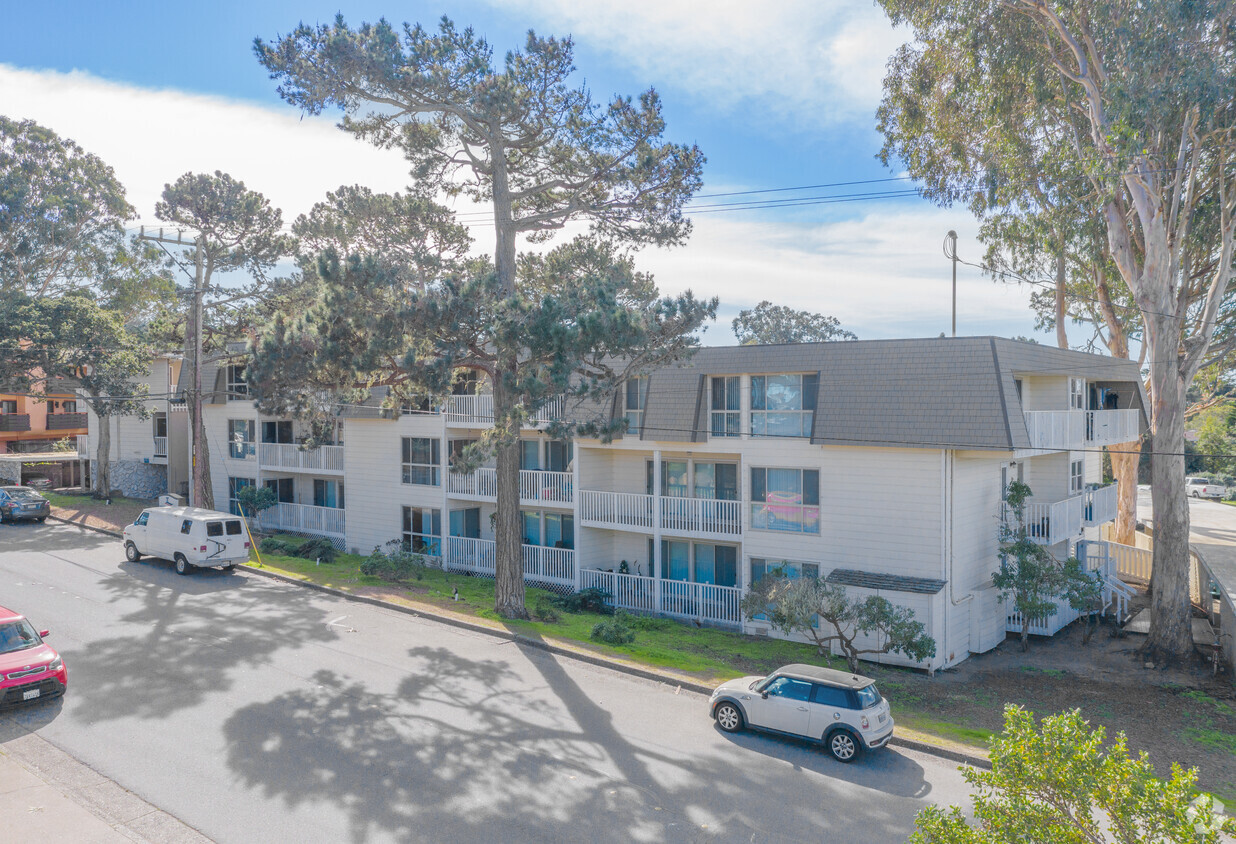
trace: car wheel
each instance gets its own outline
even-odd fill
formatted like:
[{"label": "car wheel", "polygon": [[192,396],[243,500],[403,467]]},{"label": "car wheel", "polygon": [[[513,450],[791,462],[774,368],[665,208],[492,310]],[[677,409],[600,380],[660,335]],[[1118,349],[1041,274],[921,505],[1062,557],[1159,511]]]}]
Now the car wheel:
[{"label": "car wheel", "polygon": [[1200,498],[1200,494],[1195,491],[1191,494],[1194,499],[1198,499]]},{"label": "car wheel", "polygon": [[235,564],[231,564],[224,567],[223,570],[227,572],[233,572],[236,568]]},{"label": "car wheel", "polygon": [[730,732],[735,732],[741,729],[743,725],[743,717],[737,706],[731,703],[726,702],[719,705],[715,711],[714,716],[718,725],[723,731]]},{"label": "car wheel", "polygon": [[861,746],[858,739],[848,730],[837,730],[826,739],[826,746],[831,756],[838,761],[844,763],[852,762],[859,755]]},{"label": "car wheel", "polygon": [[174,563],[176,572],[181,575],[187,575],[191,571],[192,567],[188,562],[184,555],[177,553],[174,558]]},{"label": "car wheel", "polygon": [[44,523],[46,519],[46,517],[39,517],[35,520],[39,523]]},{"label": "car wheel", "polygon": [[137,562],[142,556],[132,541],[125,542],[125,548],[126,558],[131,562]]}]

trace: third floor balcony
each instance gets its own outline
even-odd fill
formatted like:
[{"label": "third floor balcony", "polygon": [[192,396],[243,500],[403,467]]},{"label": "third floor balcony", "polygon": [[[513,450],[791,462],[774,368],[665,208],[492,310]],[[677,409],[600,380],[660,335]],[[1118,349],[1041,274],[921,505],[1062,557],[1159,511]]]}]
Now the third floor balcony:
[{"label": "third floor balcony", "polygon": [[1088,447],[1115,445],[1135,441],[1141,437],[1140,411],[1133,409],[1120,410],[1101,410],[1029,411],[1024,414],[1031,447],[1036,449],[1057,450],[1077,450]]},{"label": "third floor balcony", "polygon": [[[519,475],[519,489],[521,505],[532,506],[537,505],[563,507],[570,507],[574,502],[573,477],[571,472],[528,470],[520,470]],[[470,474],[447,473],[447,491],[450,496],[493,502],[497,499],[496,469],[491,468],[481,468]]]},{"label": "third floor balcony", "polygon": [[609,528],[651,533],[659,522],[662,532],[731,540],[742,535],[742,501],[650,495],[642,494],[581,490],[579,515],[582,526]]}]

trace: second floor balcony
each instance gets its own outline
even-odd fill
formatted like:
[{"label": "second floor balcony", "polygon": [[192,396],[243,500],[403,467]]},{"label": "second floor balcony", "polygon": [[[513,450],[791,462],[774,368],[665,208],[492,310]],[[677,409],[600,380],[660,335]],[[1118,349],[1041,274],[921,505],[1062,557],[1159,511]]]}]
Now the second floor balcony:
[{"label": "second floor balcony", "polygon": [[741,535],[743,530],[741,501],[666,496],[581,490],[579,515],[582,526],[622,529],[646,533],[652,532],[658,524],[663,532],[711,538],[732,539]]},{"label": "second floor balcony", "polygon": [[[574,502],[572,473],[566,472],[531,470],[520,470],[519,475],[519,491],[521,505],[571,506]],[[497,500],[496,470],[492,468],[481,468],[470,474],[447,473],[447,493],[453,496],[493,502]]]},{"label": "second floor balcony", "polygon": [[58,413],[48,414],[46,418],[46,430],[63,430],[86,429],[88,424],[86,412],[73,412],[71,413]]},{"label": "second floor balcony", "polygon": [[1024,414],[1031,447],[1036,449],[1057,450],[1076,450],[1088,447],[1114,445],[1135,441],[1141,437],[1140,411],[1131,409],[1121,410],[1101,410],[1031,411]]},{"label": "second floor balcony", "polygon": [[4,413],[0,413],[0,432],[26,432],[31,430],[30,414]]},{"label": "second floor balcony", "polygon": [[259,461],[264,469],[294,472],[311,472],[317,474],[342,474],[344,470],[344,447],[339,445],[326,445],[313,449],[303,449],[298,445],[290,443],[260,443],[258,450]]},{"label": "second floor balcony", "polygon": [[[1031,498],[1025,507],[1025,525],[1027,536],[1037,544],[1054,545],[1077,536],[1084,527],[1092,527],[1111,521],[1116,517],[1118,501],[1117,485],[1113,484],[1092,489],[1057,501],[1047,501]],[[1011,520],[1013,516],[1006,514],[1006,520]]]},{"label": "second floor balcony", "polygon": [[[494,409],[493,396],[490,392],[471,395],[453,395],[448,397],[445,404],[447,423],[451,425],[473,427],[487,427],[492,425],[494,420]],[[563,413],[563,400],[559,398],[550,401],[533,413],[525,427],[535,427],[547,424],[561,418]]]}]

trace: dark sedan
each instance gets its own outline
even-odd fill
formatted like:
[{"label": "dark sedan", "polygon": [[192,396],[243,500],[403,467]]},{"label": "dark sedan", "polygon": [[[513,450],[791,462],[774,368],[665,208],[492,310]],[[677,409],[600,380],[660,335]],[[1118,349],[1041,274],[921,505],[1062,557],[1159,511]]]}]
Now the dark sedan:
[{"label": "dark sedan", "polygon": [[0,488],[0,521],[33,520],[43,522],[51,513],[50,504],[44,497],[31,488],[22,486],[5,486]]}]

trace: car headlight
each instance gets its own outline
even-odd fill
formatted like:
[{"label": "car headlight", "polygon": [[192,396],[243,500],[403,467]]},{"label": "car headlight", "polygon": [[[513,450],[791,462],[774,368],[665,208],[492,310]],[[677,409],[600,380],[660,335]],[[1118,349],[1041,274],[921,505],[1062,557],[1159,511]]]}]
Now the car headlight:
[{"label": "car headlight", "polygon": [[63,661],[62,657],[58,656],[48,665],[48,670],[52,671],[56,671],[63,667]]}]

